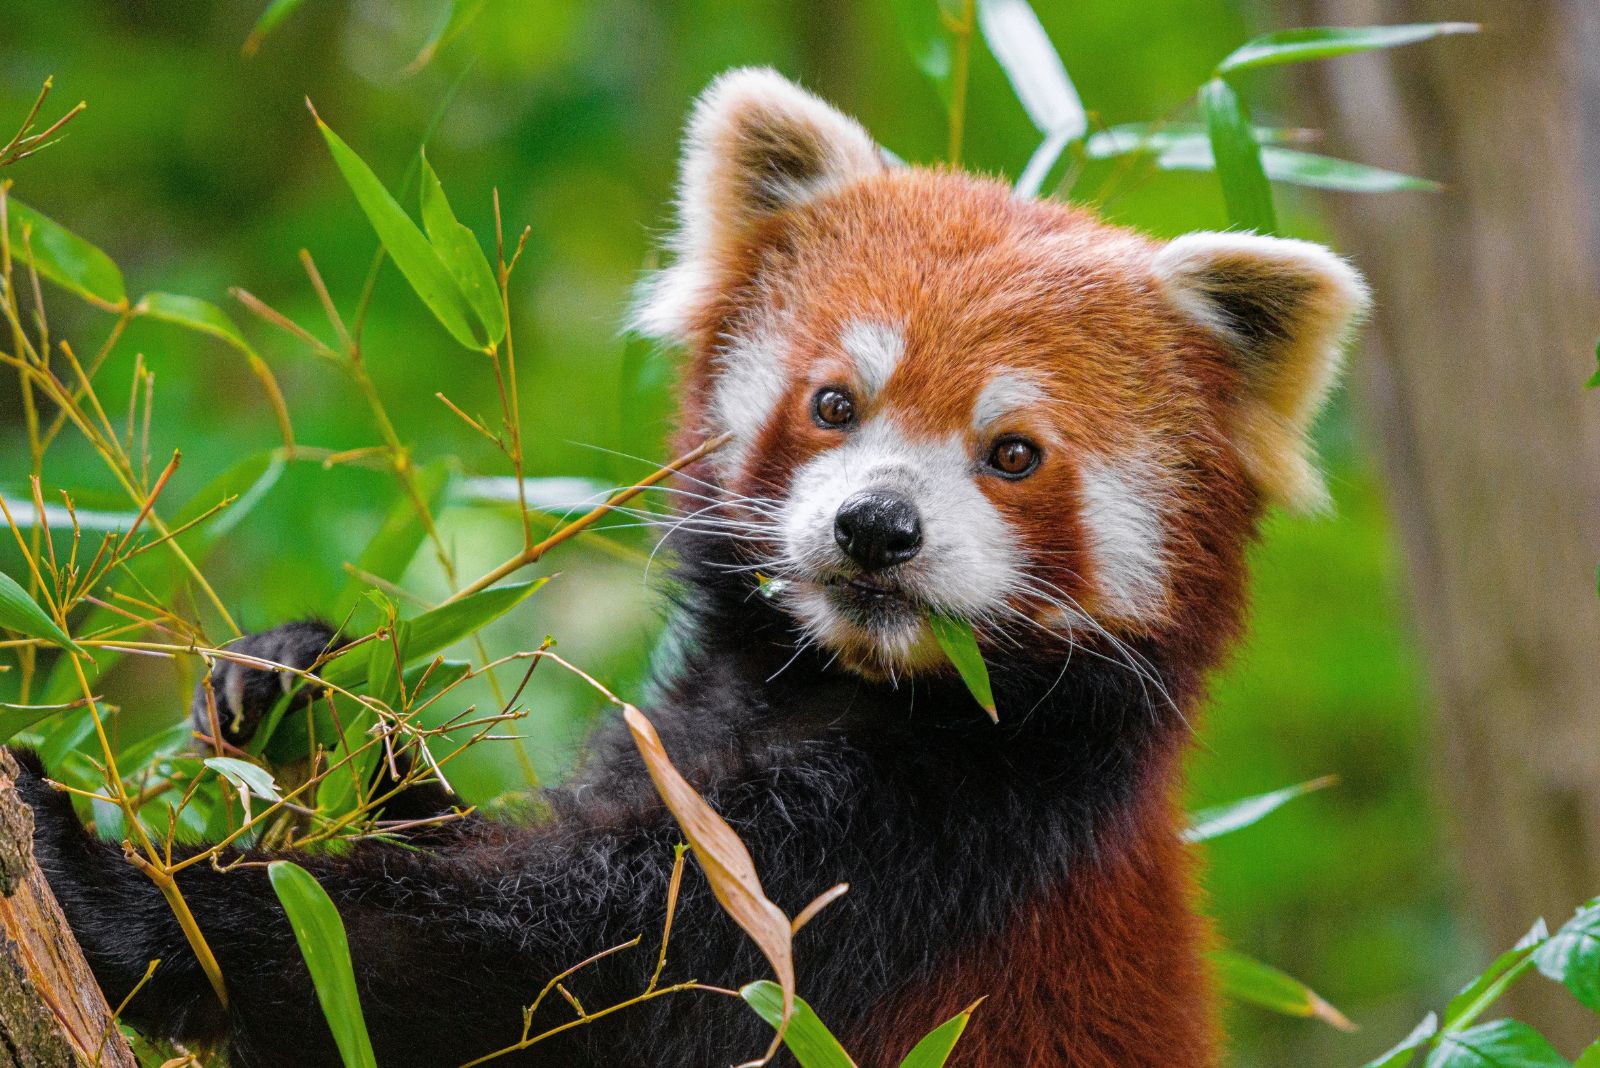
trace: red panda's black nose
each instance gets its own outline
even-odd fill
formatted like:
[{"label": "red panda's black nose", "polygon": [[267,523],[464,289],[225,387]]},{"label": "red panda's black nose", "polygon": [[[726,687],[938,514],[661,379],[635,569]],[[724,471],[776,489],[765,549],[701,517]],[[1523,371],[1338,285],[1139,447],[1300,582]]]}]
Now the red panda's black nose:
[{"label": "red panda's black nose", "polygon": [[909,560],[919,552],[923,540],[919,513],[914,504],[903,495],[883,490],[867,490],[855,494],[845,500],[835,516],[834,539],[848,556],[866,571],[878,571]]}]

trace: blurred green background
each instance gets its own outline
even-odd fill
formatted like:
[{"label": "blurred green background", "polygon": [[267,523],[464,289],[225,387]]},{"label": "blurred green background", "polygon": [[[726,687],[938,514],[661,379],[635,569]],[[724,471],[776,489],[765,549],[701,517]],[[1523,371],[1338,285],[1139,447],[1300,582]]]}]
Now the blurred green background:
[{"label": "blurred green background", "polygon": [[[63,143],[7,171],[15,195],[100,245],[123,267],[133,293],[163,288],[228,306],[280,378],[300,441],[341,451],[376,443],[371,415],[350,382],[289,337],[251,319],[227,294],[236,285],[328,334],[296,253],[308,248],[348,315],[377,244],[306,113],[305,98],[395,188],[435,113],[449,100],[427,150],[461,218],[492,242],[491,190],[498,187],[508,230],[532,226],[527,253],[512,286],[530,474],[627,483],[663,459],[661,401],[623,409],[620,324],[633,285],[667,220],[678,133],[690,98],[716,73],[734,65],[770,64],[836,100],[907,161],[936,161],[945,149],[944,111],[903,50],[889,4],[492,0],[468,30],[416,73],[406,69],[440,16],[438,2],[308,0],[248,59],[239,49],[266,0],[13,0],[0,33],[0,126],[20,119],[45,76],[55,75],[55,105],[89,101]],[[1209,903],[1228,941],[1303,978],[1363,1027],[1356,1035],[1242,1008],[1229,1013],[1233,1065],[1351,1065],[1383,1050],[1488,958],[1464,927],[1431,796],[1419,665],[1406,629],[1383,499],[1342,401],[1320,429],[1338,510],[1331,517],[1273,519],[1257,555],[1254,633],[1218,686],[1192,759],[1192,801],[1204,805],[1331,773],[1340,784],[1210,848]],[[297,462],[224,540],[205,569],[247,630],[331,608],[345,572],[399,496],[391,478],[368,469]],[[1169,117],[1227,51],[1257,30],[1248,8],[1218,0],[1039,2],[1034,4],[1098,123]],[[186,500],[231,463],[279,443],[258,383],[234,350],[160,324],[138,323],[100,378],[104,396],[125,398],[135,351],[156,371],[153,454],[184,453],[172,500]],[[545,634],[621,692],[637,694],[661,617],[639,530],[565,547],[542,568],[561,577],[490,632],[495,651],[529,647]],[[468,412],[494,412],[497,402],[487,365],[451,342],[391,267],[383,270],[364,345],[371,372],[399,431],[422,463],[445,459],[463,475],[506,475],[504,459],[434,399],[440,390]],[[1086,172],[1074,188],[1115,220],[1162,234],[1226,225],[1220,197],[1208,174],[1122,179]],[[1015,176],[1038,139],[993,60],[976,50],[966,164]],[[552,671],[538,679],[521,743],[544,779],[560,775],[599,706]],[[183,708],[194,665],[125,661],[99,688],[124,708],[119,730],[146,731]],[[519,526],[505,510],[460,503],[441,522],[464,576],[476,576],[519,548]],[[69,432],[46,458],[46,491],[67,487],[86,508],[113,488],[99,460]],[[486,800],[527,782],[508,744],[473,750],[455,777],[468,796]],[[0,380],[0,491],[13,501],[26,482],[27,454],[15,379]],[[90,350],[111,320],[55,292],[46,296],[54,332]],[[1262,121],[1293,125],[1297,116],[1280,83],[1263,77],[1253,106]],[[423,550],[403,583],[424,598],[444,596],[443,577]],[[1289,233],[1321,235],[1314,200],[1281,200]]]}]

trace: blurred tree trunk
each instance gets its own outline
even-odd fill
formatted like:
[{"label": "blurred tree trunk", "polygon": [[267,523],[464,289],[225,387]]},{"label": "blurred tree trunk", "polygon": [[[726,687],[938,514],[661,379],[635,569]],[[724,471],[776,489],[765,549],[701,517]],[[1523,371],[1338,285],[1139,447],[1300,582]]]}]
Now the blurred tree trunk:
[{"label": "blurred tree trunk", "polygon": [[[1477,20],[1484,33],[1305,66],[1302,76],[1331,153],[1442,180],[1449,186],[1442,194],[1333,198],[1333,222],[1344,250],[1367,272],[1377,307],[1353,374],[1357,398],[1377,446],[1408,565],[1410,594],[1438,705],[1439,770],[1470,898],[1494,948],[1510,945],[1539,914],[1556,924],[1600,889],[1600,627],[1594,584],[1600,552],[1600,396],[1583,393],[1600,327],[1594,212],[1600,194],[1600,6],[1589,0],[1296,0],[1268,9],[1281,26]],[[1522,984],[1510,1006],[1570,1049],[1593,1036],[1593,1019],[1549,984]]]},{"label": "blurred tree trunk", "polygon": [[0,747],[0,1068],[71,1068],[91,1064],[106,1068],[134,1068],[135,1062],[120,1033],[112,1026],[111,1013],[54,899],[32,857],[33,816],[11,788],[17,768],[9,753]]}]

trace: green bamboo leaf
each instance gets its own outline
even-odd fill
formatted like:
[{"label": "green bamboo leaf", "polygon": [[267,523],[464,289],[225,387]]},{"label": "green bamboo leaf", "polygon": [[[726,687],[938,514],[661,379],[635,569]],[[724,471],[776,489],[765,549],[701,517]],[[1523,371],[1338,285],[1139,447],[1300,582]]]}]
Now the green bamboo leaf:
[{"label": "green bamboo leaf", "polygon": [[0,628],[5,628],[29,637],[45,639],[65,649],[79,653],[83,652],[34,600],[21,585],[4,572],[0,572]]},{"label": "green bamboo leaf", "polygon": [[1260,36],[1244,44],[1217,65],[1216,74],[1221,75],[1267,66],[1316,60],[1354,53],[1395,47],[1453,34],[1476,33],[1481,27],[1465,21],[1363,27],[1324,27],[1289,29]]},{"label": "green bamboo leaf", "polygon": [[[1310,188],[1371,194],[1407,191],[1438,192],[1443,186],[1434,181],[1349,161],[1274,145],[1260,145],[1259,153],[1267,179]],[[1175,141],[1157,154],[1155,164],[1158,169],[1172,171],[1211,171],[1215,169],[1214,152],[1206,140],[1195,138]]]},{"label": "green bamboo leaf", "polygon": [[83,702],[75,702],[31,705],[0,703],[0,744],[8,743],[14,736],[40,722],[58,713],[83,707]]},{"label": "green bamboo leaf", "polygon": [[361,1007],[344,926],[334,904],[312,874],[290,861],[275,861],[268,866],[269,879],[289,919],[302,954],[308,966],[319,1001],[330,1026],[345,1068],[376,1068],[376,1061]]},{"label": "green bamboo leaf", "polygon": [[135,311],[150,318],[168,322],[218,338],[247,353],[252,350],[233,320],[219,307],[201,299],[183,295],[160,292],[151,292],[142,297],[135,306]]},{"label": "green bamboo leaf", "polygon": [[1246,107],[1232,87],[1222,79],[1214,78],[1200,90],[1200,105],[1204,115],[1230,222],[1234,226],[1269,235],[1277,230],[1271,191]]},{"label": "green bamboo leaf", "polygon": [[1473,1024],[1483,1013],[1529,966],[1534,952],[1549,940],[1549,931],[1541,918],[1511,949],[1502,954],[1491,966],[1465,986],[1448,1004],[1442,1024],[1442,1029],[1448,1031],[1460,1030]]},{"label": "green bamboo leaf", "polygon": [[305,0],[273,0],[260,16],[242,46],[243,53],[248,56],[255,54],[264,38],[269,34],[302,4]]},{"label": "green bamboo leaf", "polygon": [[975,1004],[945,1022],[921,1039],[901,1063],[899,1068],[943,1068],[978,1004]]},{"label": "green bamboo leaf", "polygon": [[1574,1063],[1572,1068],[1600,1068],[1600,1041],[1596,1041],[1585,1049]]},{"label": "green bamboo leaf", "polygon": [[482,11],[488,0],[448,0],[431,35],[408,66],[408,72],[415,72],[431,61],[437,53],[460,35]]},{"label": "green bamboo leaf", "polygon": [[1253,825],[1293,800],[1335,784],[1338,780],[1334,775],[1324,777],[1224,804],[1205,808],[1191,814],[1190,825],[1183,833],[1184,842],[1199,843],[1220,837]]},{"label": "green bamboo leaf", "polygon": [[491,343],[498,344],[506,334],[506,321],[499,288],[493,271],[473,232],[455,217],[440,181],[423,153],[421,157],[421,211],[428,238],[439,259],[449,271],[483,326]]},{"label": "green bamboo leaf", "polygon": [[1340,1030],[1351,1031],[1356,1028],[1341,1012],[1306,985],[1274,967],[1231,950],[1216,950],[1209,955],[1214,968],[1219,988],[1226,996],[1286,1015],[1319,1019]]},{"label": "green bamboo leaf", "polygon": [[1430,1012],[1406,1038],[1377,1058],[1367,1063],[1363,1068],[1405,1068],[1414,1061],[1416,1051],[1426,1045],[1438,1031],[1439,1024],[1437,1014]]},{"label": "green bamboo leaf", "polygon": [[205,765],[234,784],[236,788],[246,789],[254,796],[276,802],[282,799],[271,773],[260,766],[237,758],[221,757],[211,757],[204,760]]},{"label": "green bamboo leaf", "polygon": [[940,0],[892,0],[892,6],[904,43],[916,66],[932,83],[948,109],[950,102],[950,81],[953,68],[953,50],[951,37],[944,21],[944,14]]},{"label": "green bamboo leaf", "polygon": [[1505,1019],[1478,1026],[1464,1031],[1442,1033],[1425,1061],[1425,1068],[1571,1068],[1570,1064],[1534,1028],[1518,1021]]},{"label": "green bamboo leaf", "polygon": [[1569,991],[1588,1008],[1600,1013],[1600,898],[1596,898],[1585,905],[1533,953],[1534,963],[1543,974],[1566,985]]},{"label": "green bamboo leaf", "polygon": [[121,308],[128,303],[121,270],[104,252],[66,229],[47,216],[12,198],[7,198],[9,240],[13,258],[20,263],[28,263],[30,251],[33,264],[40,276],[96,303]]},{"label": "green bamboo leaf", "polygon": [[1000,64],[1024,108],[1041,134],[1061,135],[1068,139],[1082,136],[1087,130],[1087,115],[1062,61],[1027,0],[978,0],[976,9],[979,27],[990,49]]},{"label": "green bamboo leaf", "polygon": [[364,161],[313,111],[318,125],[338,167],[388,254],[417,294],[451,335],[464,346],[476,350],[486,349],[487,341],[475,334],[471,324],[476,316],[452,274],[442,262],[427,238],[384,187]]},{"label": "green bamboo leaf", "polygon": [[[784,1044],[802,1068],[855,1068],[855,1063],[806,1002],[796,996],[788,1026],[784,1034]],[[757,1014],[775,1029],[781,1025],[783,1017],[783,995],[779,985],[769,980],[762,980],[744,986],[739,993]]]},{"label": "green bamboo leaf", "polygon": [[[1597,371],[1586,381],[1586,388],[1593,388],[1600,387],[1600,366],[1597,366]],[[1595,352],[1597,365],[1600,365],[1600,343],[1597,343]]]},{"label": "green bamboo leaf", "polygon": [[[548,576],[528,582],[493,587],[430,610],[402,623],[404,637],[402,646],[406,665],[431,657],[474,633],[516,607],[549,581]],[[322,673],[322,679],[341,688],[352,689],[367,680],[368,661],[346,655],[331,662]]]},{"label": "green bamboo leaf", "polygon": [[[1086,157],[1093,160],[1109,159],[1136,153],[1158,154],[1177,149],[1192,151],[1190,146],[1199,145],[1209,148],[1208,128],[1198,123],[1176,122],[1118,124],[1095,132],[1086,139],[1084,149]],[[1296,128],[1255,126],[1252,132],[1257,143],[1264,146],[1299,142],[1306,139],[1307,131]]]},{"label": "green bamboo leaf", "polygon": [[929,625],[938,643],[952,663],[981,707],[998,723],[998,714],[987,668],[984,662],[971,625],[965,621],[935,613],[929,616]]}]

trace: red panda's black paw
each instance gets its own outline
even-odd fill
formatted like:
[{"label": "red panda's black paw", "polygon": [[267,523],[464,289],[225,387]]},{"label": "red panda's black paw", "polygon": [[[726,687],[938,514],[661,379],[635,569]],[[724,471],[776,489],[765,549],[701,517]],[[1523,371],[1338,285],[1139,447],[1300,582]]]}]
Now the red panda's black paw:
[{"label": "red panda's black paw", "polygon": [[205,738],[212,737],[213,716],[225,742],[241,746],[252,738],[264,718],[286,694],[293,694],[292,707],[304,706],[310,701],[311,691],[302,686],[296,670],[306,669],[339,644],[335,630],[318,620],[297,621],[242,638],[227,647],[228,651],[289,669],[256,666],[218,657],[209,676],[197,685],[190,713],[196,733]]}]

